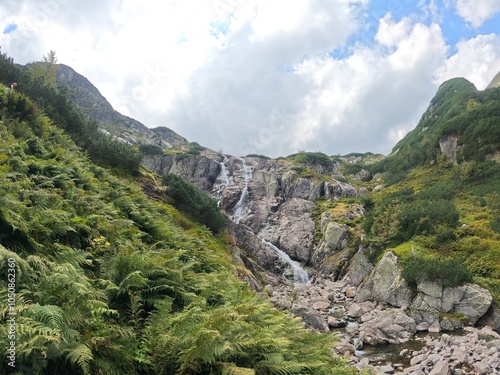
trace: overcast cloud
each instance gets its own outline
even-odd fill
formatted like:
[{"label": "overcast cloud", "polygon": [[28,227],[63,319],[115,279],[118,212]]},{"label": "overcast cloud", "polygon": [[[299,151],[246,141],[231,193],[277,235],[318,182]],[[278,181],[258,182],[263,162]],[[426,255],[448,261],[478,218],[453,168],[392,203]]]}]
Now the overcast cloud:
[{"label": "overcast cloud", "polygon": [[387,154],[398,140],[414,127],[440,84],[451,77],[463,76],[483,90],[500,68],[500,30],[492,26],[499,23],[500,0],[423,0],[417,1],[347,0],[181,0],[93,0],[84,2],[75,0],[7,0],[0,3],[0,48],[20,64],[38,60],[50,50],[55,50],[60,62],[69,65],[92,81],[117,110],[150,126],[168,126],[190,140],[223,152],[239,155],[255,153],[273,156],[285,155],[302,150],[339,154],[370,151]]}]

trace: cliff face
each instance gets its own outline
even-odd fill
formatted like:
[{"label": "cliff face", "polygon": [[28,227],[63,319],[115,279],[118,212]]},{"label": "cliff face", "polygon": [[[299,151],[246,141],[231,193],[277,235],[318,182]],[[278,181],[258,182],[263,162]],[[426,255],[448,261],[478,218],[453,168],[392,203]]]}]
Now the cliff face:
[{"label": "cliff face", "polygon": [[[334,223],[338,216],[349,215],[360,217],[364,215],[363,207],[346,206],[335,216],[327,212],[321,215],[317,202],[335,202],[341,198],[353,198],[366,194],[367,190],[342,181],[335,166],[327,174],[304,177],[297,171],[297,165],[287,160],[274,160],[255,157],[240,158],[228,155],[222,155],[210,150],[205,150],[199,155],[180,156],[173,154],[148,156],[143,159],[143,166],[160,174],[175,173],[189,180],[217,200],[220,208],[240,226],[244,226],[251,234],[276,246],[290,256],[292,260],[319,269],[332,262],[332,257],[352,247],[357,240],[353,230],[344,225]],[[265,268],[271,266],[267,260],[268,256],[257,252],[255,261]],[[336,267],[330,267],[329,272],[336,272]],[[235,241],[245,242],[249,235],[246,240],[237,237]]]},{"label": "cliff face", "polygon": [[98,122],[103,132],[130,144],[152,144],[160,147],[164,149],[169,149],[183,144],[188,141],[170,129],[165,127],[161,127],[150,129],[138,121],[117,112],[92,83],[86,78],[78,73],[70,67],[60,64],[57,73],[57,82],[62,85],[68,88],[68,93],[71,100],[87,115]]}]

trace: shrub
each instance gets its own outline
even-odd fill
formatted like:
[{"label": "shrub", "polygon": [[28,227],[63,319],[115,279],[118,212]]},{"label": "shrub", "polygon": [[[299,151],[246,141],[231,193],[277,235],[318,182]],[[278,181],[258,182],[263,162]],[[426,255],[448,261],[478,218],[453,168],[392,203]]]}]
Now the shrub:
[{"label": "shrub", "polygon": [[459,215],[453,202],[446,200],[418,200],[418,201],[407,203],[402,205],[401,210],[398,215],[399,227],[399,231],[398,236],[400,240],[405,241],[416,235],[424,234],[422,235],[435,234],[438,227],[454,229],[458,223]]},{"label": "shrub", "polygon": [[218,209],[216,201],[210,197],[191,183],[183,179],[179,176],[171,173],[168,173],[163,176],[163,184],[167,186],[167,194],[175,201],[174,206],[180,210],[188,214],[201,223],[207,226],[212,232],[217,233],[225,226],[225,221],[224,217]]},{"label": "shrub", "polygon": [[143,155],[161,155],[163,154],[163,150],[158,146],[150,144],[141,144],[139,147],[139,152]]},{"label": "shrub", "polygon": [[331,167],[332,163],[331,159],[325,154],[318,152],[302,152],[295,155],[295,161],[301,164],[320,165],[326,168]]},{"label": "shrub", "polygon": [[445,260],[441,259],[432,259],[417,257],[412,257],[405,265],[402,272],[402,276],[408,284],[414,286],[423,281],[440,281],[446,287],[455,287],[472,281],[472,274],[460,260],[456,259],[449,259]]}]

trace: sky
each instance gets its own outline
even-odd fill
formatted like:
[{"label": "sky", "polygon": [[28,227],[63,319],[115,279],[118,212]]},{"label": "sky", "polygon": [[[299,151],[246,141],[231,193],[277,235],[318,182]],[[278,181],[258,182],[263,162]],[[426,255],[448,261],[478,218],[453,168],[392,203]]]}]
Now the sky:
[{"label": "sky", "polygon": [[166,126],[193,142],[234,155],[261,154],[273,157],[288,155],[300,151],[319,151],[332,155],[360,152],[389,153],[397,141],[415,127],[441,83],[453,77],[465,77],[482,91],[500,69],[500,0],[128,0],[3,0],[0,4],[0,48],[19,64],[40,60],[52,50],[56,51],[59,62],[68,65],[89,79],[118,111],[140,121],[149,127]]}]

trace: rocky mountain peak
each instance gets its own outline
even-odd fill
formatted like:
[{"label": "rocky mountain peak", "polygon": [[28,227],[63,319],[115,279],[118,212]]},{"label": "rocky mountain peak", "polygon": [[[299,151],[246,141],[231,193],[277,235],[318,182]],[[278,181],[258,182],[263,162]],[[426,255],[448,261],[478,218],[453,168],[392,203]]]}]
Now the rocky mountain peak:
[{"label": "rocky mountain peak", "polygon": [[149,128],[140,122],[134,119],[124,115],[113,109],[113,107],[92,83],[85,77],[66,65],[60,64],[57,73],[57,82],[67,87],[70,99],[87,115],[98,122],[103,132],[131,144],[152,144],[160,147],[164,149],[169,149],[187,143],[186,139],[167,127]]},{"label": "rocky mountain peak", "polygon": [[500,72],[498,72],[486,88],[487,89],[498,87],[500,87]]}]

